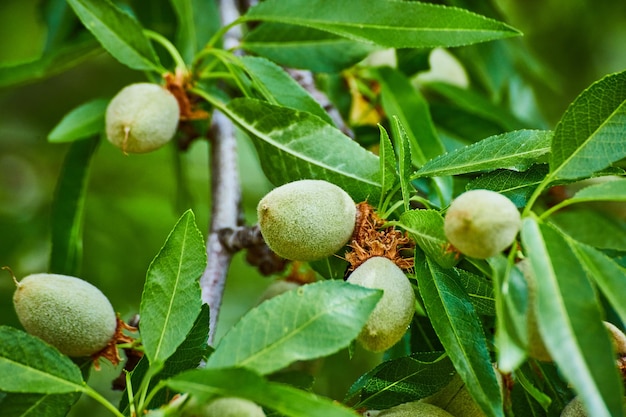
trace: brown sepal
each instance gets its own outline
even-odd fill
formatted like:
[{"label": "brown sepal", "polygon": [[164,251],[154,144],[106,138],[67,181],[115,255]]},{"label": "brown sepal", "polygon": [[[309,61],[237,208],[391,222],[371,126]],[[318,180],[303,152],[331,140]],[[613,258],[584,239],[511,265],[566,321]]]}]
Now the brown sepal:
[{"label": "brown sepal", "polygon": [[115,333],[105,348],[98,352],[92,355],[92,359],[94,362],[94,367],[96,370],[100,370],[99,359],[104,358],[116,366],[120,363],[121,359],[117,345],[120,344],[132,343],[135,339],[125,334],[123,330],[128,330],[134,332],[138,329],[127,324],[118,316],[117,319],[117,325]]},{"label": "brown sepal", "polygon": [[384,227],[385,221],[378,216],[374,211],[373,207],[366,202],[357,204],[357,215],[355,229],[351,241],[348,246],[352,249],[344,256],[350,264],[348,271],[352,271],[362,264],[369,258],[378,256],[385,257],[391,260],[400,268],[406,270],[412,268],[414,264],[413,254],[414,244],[408,237],[407,233],[396,230],[394,226]]},{"label": "brown sepal", "polygon": [[189,91],[192,87],[190,79],[184,72],[177,72],[176,74],[168,73],[163,76],[166,82],[166,89],[174,95],[178,102],[180,110],[180,117],[181,121],[200,120],[209,119],[209,113],[197,106],[200,102],[198,97],[190,93]]}]

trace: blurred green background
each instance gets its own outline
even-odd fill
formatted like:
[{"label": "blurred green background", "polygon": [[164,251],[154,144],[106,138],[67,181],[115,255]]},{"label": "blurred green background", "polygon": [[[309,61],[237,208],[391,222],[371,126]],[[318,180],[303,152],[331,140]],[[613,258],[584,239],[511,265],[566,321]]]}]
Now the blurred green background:
[{"label": "blurred green background", "polygon": [[[207,230],[209,203],[208,144],[204,141],[196,142],[178,161],[174,147],[167,147],[150,154],[126,156],[105,141],[100,144],[93,162],[85,212],[83,278],[100,287],[125,319],[137,312],[146,271],[180,214],[188,208],[194,209],[201,230]],[[68,145],[46,143],[47,134],[69,110],[86,101],[98,97],[110,98],[127,83],[144,80],[143,74],[127,69],[102,51],[70,70],[40,81],[0,89],[0,266],[9,265],[18,277],[47,270],[49,254],[50,214],[55,186]],[[523,40],[552,74],[552,78],[536,86],[535,92],[546,119],[552,127],[569,103],[583,89],[606,74],[626,69],[626,2],[611,0],[500,0],[496,2],[511,24],[525,33]],[[41,1],[36,0],[0,0],[0,66],[4,67],[36,59],[45,48],[46,30],[40,14]],[[270,280],[262,277],[238,255],[230,272],[218,329],[218,338],[255,303]],[[322,393],[341,399],[350,383],[378,358],[359,351],[346,369],[347,352],[343,352],[325,361],[316,388]],[[254,224],[256,203],[271,186],[259,168],[254,149],[246,138],[239,138],[239,154],[246,218]],[[7,272],[0,274],[0,323],[19,327],[11,302],[14,286]],[[101,372],[94,372],[91,381],[113,398],[120,394],[107,391],[109,382],[119,371],[106,364]],[[171,10],[139,17],[153,22],[151,28],[166,33],[171,29]],[[71,415],[109,415],[82,398],[80,404]],[[179,163],[186,181],[183,189],[179,188],[175,166]]]}]

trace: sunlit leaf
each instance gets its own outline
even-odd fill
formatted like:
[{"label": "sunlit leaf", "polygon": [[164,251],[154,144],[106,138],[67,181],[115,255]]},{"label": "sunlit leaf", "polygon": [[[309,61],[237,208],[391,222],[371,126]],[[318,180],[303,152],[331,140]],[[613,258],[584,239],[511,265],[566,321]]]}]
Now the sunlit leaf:
[{"label": "sunlit leaf", "polygon": [[109,101],[104,99],[96,99],[83,104],[69,112],[63,118],[48,135],[48,141],[54,143],[69,142],[95,135],[104,129],[104,115]]},{"label": "sunlit leaf", "polygon": [[455,265],[458,261],[456,254],[448,249],[449,245],[444,232],[444,219],[438,211],[434,210],[412,210],[404,212],[400,217],[401,226],[408,232],[410,236],[426,254],[444,268],[449,268]]},{"label": "sunlit leaf", "polygon": [[568,179],[586,177],[608,166],[612,163],[626,157],[626,142],[624,138],[626,131],[626,71],[606,76],[593,84],[579,95],[562,117],[555,130],[552,145],[550,164],[550,174],[553,179]]},{"label": "sunlit leaf", "polygon": [[270,382],[249,370],[238,368],[226,368],[224,369],[206,369],[189,371],[181,374],[169,380],[166,384],[172,389],[190,394],[199,398],[206,398],[217,395],[244,398],[278,412],[282,415],[292,417],[355,417],[354,411],[336,402],[297,388],[279,383]]},{"label": "sunlit leaf", "polygon": [[187,211],[181,217],[170,233],[165,243],[149,267],[140,305],[141,327],[141,337],[145,353],[152,364],[165,362],[185,339],[201,309],[201,292],[198,280],[205,268],[206,258],[205,246],[201,232],[197,228],[192,211]]},{"label": "sunlit leaf", "polygon": [[532,267],[533,274],[542,279],[536,279],[537,287],[537,303],[535,311],[541,337],[560,370],[580,396],[591,416],[623,416],[621,383],[617,371],[608,334],[603,324],[598,299],[576,255],[571,249],[562,235],[547,225],[538,223],[534,218],[528,217],[523,221],[521,234],[523,246]]},{"label": "sunlit leaf", "polygon": [[249,312],[224,336],[207,362],[207,367],[212,368],[236,366],[252,369],[262,374],[270,373],[283,368],[298,360],[306,360],[326,356],[348,346],[360,332],[381,296],[382,292],[338,281],[330,280],[302,286],[296,291],[290,291],[268,300]]},{"label": "sunlit leaf", "polygon": [[363,0],[343,1],[339,4],[328,0],[298,0],[287,2],[276,0],[269,0],[260,3],[255,7],[251,8],[244,17],[249,20],[257,20],[277,22],[304,26],[326,31],[358,41],[372,43],[387,47],[402,48],[422,48],[440,46],[457,46],[520,35],[518,31],[505,24],[473,13],[466,10],[415,2],[401,2],[385,0]]}]

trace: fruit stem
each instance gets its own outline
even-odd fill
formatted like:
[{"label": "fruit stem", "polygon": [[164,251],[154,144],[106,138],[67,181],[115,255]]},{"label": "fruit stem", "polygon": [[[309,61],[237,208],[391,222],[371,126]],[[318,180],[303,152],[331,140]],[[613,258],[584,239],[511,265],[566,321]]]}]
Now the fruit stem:
[{"label": "fruit stem", "polygon": [[15,275],[10,267],[7,266],[3,266],[1,269],[8,271],[11,275],[14,282],[17,288],[19,288],[21,285],[17,279],[16,279]]},{"label": "fruit stem", "polygon": [[186,64],[184,60],[180,54],[177,49],[168,39],[156,32],[150,30],[144,29],[143,31],[144,35],[150,39],[155,41],[165,48],[168,52],[174,61],[176,65],[176,71],[182,71],[186,74],[188,72]]}]

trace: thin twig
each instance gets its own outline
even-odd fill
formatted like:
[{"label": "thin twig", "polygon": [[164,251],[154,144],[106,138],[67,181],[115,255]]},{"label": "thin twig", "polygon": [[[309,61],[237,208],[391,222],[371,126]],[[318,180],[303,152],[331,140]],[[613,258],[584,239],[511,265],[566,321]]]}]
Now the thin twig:
[{"label": "thin twig", "polygon": [[212,206],[209,233],[207,241],[207,254],[208,260],[207,267],[200,281],[202,292],[202,301],[210,306],[210,330],[208,343],[212,345],[214,341],[217,321],[222,301],[226,278],[233,252],[223,245],[220,238],[220,231],[225,228],[237,228],[239,219],[241,192],[237,160],[237,149],[232,122],[220,112],[216,110],[213,115],[212,136],[210,160],[211,172],[211,198]]}]

